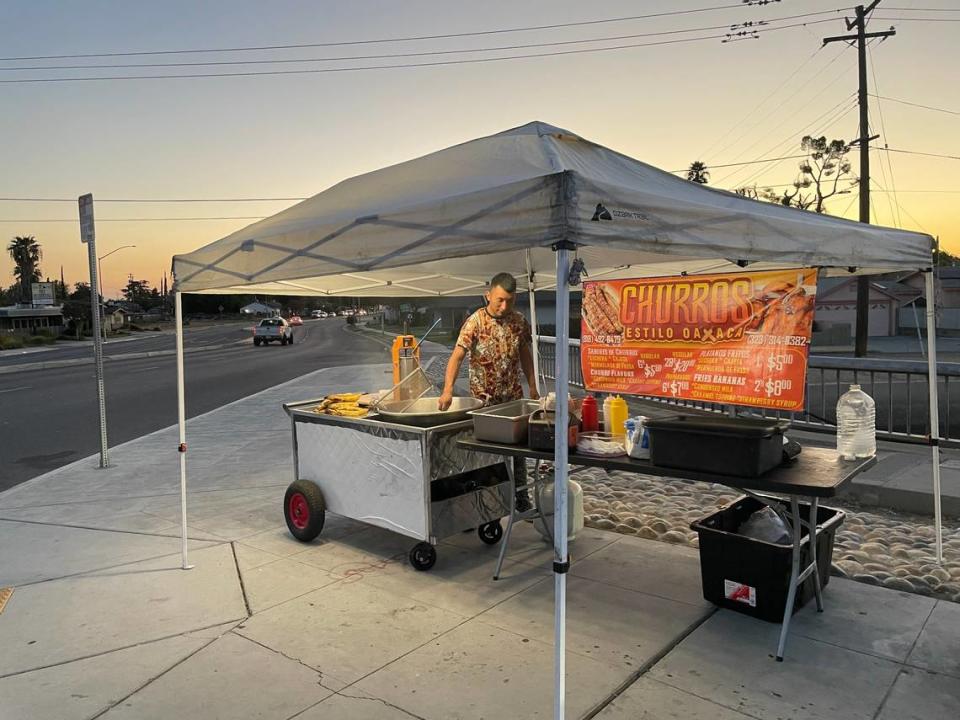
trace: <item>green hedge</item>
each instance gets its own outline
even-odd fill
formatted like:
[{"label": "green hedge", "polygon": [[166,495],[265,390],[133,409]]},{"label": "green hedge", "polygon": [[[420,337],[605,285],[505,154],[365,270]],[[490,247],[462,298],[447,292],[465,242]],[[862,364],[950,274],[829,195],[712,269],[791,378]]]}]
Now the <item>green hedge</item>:
[{"label": "green hedge", "polygon": [[15,335],[0,335],[0,349],[18,349],[24,347],[24,341],[23,337]]}]

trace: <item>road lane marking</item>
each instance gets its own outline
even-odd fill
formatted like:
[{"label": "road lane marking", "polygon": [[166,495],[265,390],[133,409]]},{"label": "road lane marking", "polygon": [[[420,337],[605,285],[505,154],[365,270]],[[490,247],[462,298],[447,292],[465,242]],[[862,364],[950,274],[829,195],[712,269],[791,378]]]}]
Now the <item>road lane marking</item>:
[{"label": "road lane marking", "polygon": [[32,389],[32,386],[22,386],[20,387],[13,388],[2,390],[0,390],[0,393],[5,393],[14,392],[19,390],[23,390]]},{"label": "road lane marking", "polygon": [[160,366],[150,366],[148,367],[129,371],[132,373],[145,372],[150,370],[159,369],[162,367]]}]

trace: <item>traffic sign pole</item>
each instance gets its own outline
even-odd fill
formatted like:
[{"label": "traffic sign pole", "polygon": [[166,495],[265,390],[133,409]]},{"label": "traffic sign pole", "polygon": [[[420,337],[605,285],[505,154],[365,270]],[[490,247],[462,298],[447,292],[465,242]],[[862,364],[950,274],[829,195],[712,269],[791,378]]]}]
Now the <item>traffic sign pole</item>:
[{"label": "traffic sign pole", "polygon": [[100,334],[100,285],[95,240],[93,200],[92,194],[79,196],[79,206],[81,241],[88,245],[88,254],[90,278],[92,333],[94,344],[94,352],[99,412],[100,444],[100,467],[105,468],[109,466],[105,403],[102,340]]}]

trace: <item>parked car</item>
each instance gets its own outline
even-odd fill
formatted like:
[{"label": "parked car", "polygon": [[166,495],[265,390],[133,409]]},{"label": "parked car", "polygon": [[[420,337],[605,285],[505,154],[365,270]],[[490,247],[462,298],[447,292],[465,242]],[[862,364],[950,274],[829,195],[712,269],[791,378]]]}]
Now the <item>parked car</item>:
[{"label": "parked car", "polygon": [[321,318],[326,317],[326,313],[321,310],[313,310],[311,313],[311,318],[317,319]]},{"label": "parked car", "polygon": [[294,340],[293,329],[287,321],[280,317],[264,318],[254,329],[254,334],[253,341],[255,346],[266,345],[273,341],[278,341],[282,345],[286,345],[293,344]]},{"label": "parked car", "polygon": [[291,315],[288,319],[288,323],[292,326],[302,326],[303,322],[302,318],[298,315]]}]

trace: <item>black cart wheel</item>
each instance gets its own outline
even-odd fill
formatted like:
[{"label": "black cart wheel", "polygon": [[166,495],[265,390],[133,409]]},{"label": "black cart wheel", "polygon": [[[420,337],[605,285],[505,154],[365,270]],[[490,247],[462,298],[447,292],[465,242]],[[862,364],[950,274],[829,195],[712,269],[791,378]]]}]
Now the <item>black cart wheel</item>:
[{"label": "black cart wheel", "polygon": [[298,540],[304,542],[309,542],[316,538],[322,530],[325,519],[325,504],[320,489],[315,483],[305,480],[297,480],[290,485],[285,493],[284,504],[284,514],[287,526],[291,534]]},{"label": "black cart wheel", "polygon": [[256,338],[256,336],[253,340],[253,341],[254,346],[258,346],[262,343],[261,342],[260,338]]},{"label": "black cart wheel", "polygon": [[494,520],[479,527],[477,532],[481,541],[489,545],[495,545],[500,541],[503,535],[503,530],[500,520]]},{"label": "black cart wheel", "polygon": [[414,546],[409,553],[409,559],[412,566],[417,570],[422,571],[426,571],[432,568],[436,562],[437,556],[435,548],[430,544],[426,542],[421,542]]}]

